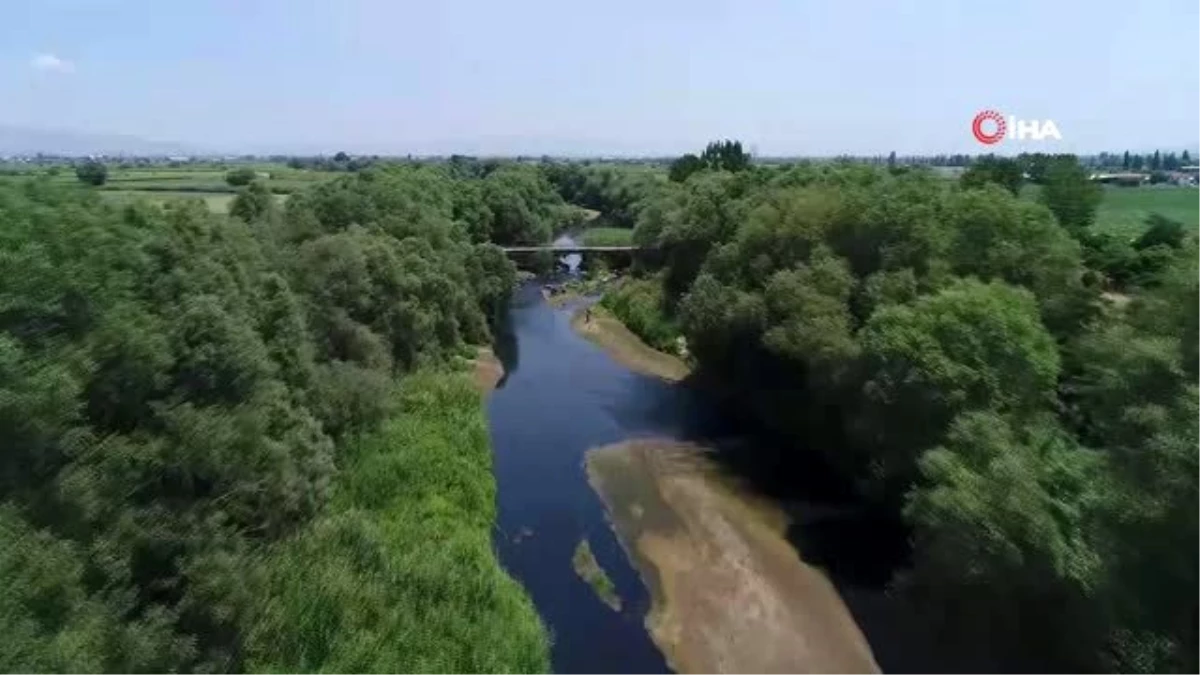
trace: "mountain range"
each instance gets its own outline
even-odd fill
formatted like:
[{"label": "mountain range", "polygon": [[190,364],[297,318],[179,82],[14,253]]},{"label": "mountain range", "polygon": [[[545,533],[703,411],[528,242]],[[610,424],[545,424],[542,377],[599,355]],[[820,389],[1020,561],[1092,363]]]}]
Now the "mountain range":
[{"label": "mountain range", "polygon": [[129,135],[96,133],[51,129],[44,129],[0,124],[0,156],[33,155],[40,153],[54,155],[76,156],[99,155],[183,155],[196,154],[198,149],[179,143],[149,140]]}]

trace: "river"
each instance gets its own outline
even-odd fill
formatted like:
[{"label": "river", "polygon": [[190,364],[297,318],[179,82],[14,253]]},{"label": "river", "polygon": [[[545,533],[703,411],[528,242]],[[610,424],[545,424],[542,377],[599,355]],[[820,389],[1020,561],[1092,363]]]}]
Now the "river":
[{"label": "river", "polygon": [[[507,374],[487,400],[498,492],[498,521],[494,540],[502,565],[526,588],[553,637],[552,667],[555,672],[669,672],[669,666],[648,634],[644,621],[650,605],[649,593],[607,521],[604,505],[589,484],[583,461],[588,450],[628,440],[651,437],[700,442],[733,436],[739,429],[697,391],[631,372],[571,329],[571,310],[551,308],[543,299],[536,283],[519,288],[510,311],[508,330],[502,331],[496,348]],[[880,579],[873,579],[864,591],[856,565],[875,553],[865,547],[843,556],[825,557],[825,566],[846,566],[853,587],[843,587],[834,568],[833,577],[860,622],[878,615]],[[587,538],[599,563],[613,581],[623,604],[619,613],[604,604],[572,568],[572,554],[582,538]],[[885,668],[896,664],[887,652],[878,661]],[[862,627],[880,658],[870,626]],[[850,537],[872,536],[849,529]]]}]

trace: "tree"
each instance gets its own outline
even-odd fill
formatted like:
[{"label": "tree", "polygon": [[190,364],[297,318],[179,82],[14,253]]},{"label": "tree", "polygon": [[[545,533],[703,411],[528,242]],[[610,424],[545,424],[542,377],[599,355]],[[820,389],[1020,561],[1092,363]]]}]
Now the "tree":
[{"label": "tree", "polygon": [[742,171],[750,166],[750,155],[744,152],[740,141],[723,140],[725,141],[710,142],[706,147],[700,158],[709,168],[733,172]]},{"label": "tree", "polygon": [[1159,150],[1155,150],[1155,151],[1150,161],[1149,169],[1153,171],[1157,171],[1162,168],[1162,164],[1161,155]]},{"label": "tree", "polygon": [[887,161],[887,167],[890,169],[895,169],[897,165],[897,159],[895,151],[891,151],[888,156]]},{"label": "tree", "polygon": [[101,162],[94,160],[88,160],[83,163],[76,166],[75,172],[78,179],[83,183],[88,185],[97,186],[103,185],[107,179],[107,167]]},{"label": "tree", "polygon": [[1177,249],[1181,247],[1187,230],[1183,224],[1154,212],[1145,221],[1146,229],[1133,245],[1135,249],[1141,251],[1157,245],[1164,245],[1170,248]]},{"label": "tree", "polygon": [[704,169],[707,164],[697,156],[689,153],[681,156],[672,162],[669,169],[669,179],[674,182],[682,182],[686,181],[688,177],[697,172]]},{"label": "tree", "polygon": [[235,169],[228,172],[225,177],[226,182],[232,186],[239,187],[248,185],[257,177],[257,173],[251,168],[245,167],[243,168]]},{"label": "tree", "polygon": [[333,157],[333,161],[339,163],[343,163],[348,162],[350,158],[348,154],[343,151],[338,151]]},{"label": "tree", "polygon": [[1188,150],[1185,149],[1182,153],[1180,158],[1180,162],[1182,166],[1187,166],[1191,164],[1191,158]]},{"label": "tree", "polygon": [[1131,161],[1130,154],[1128,150],[1123,152],[1122,165],[1123,170],[1129,170],[1131,167]]},{"label": "tree", "polygon": [[[897,486],[907,486],[912,479],[918,453],[940,441],[945,430],[956,415],[969,410],[989,409],[1020,417],[1038,411],[1052,401],[1060,366],[1056,343],[1041,321],[1033,294],[1000,282],[984,283],[966,279],[932,296],[921,297],[912,304],[887,306],[874,313],[860,332],[866,379],[863,424],[859,427],[867,442],[881,450],[875,457],[878,477]],[[912,419],[923,419],[922,425],[912,425]]]},{"label": "tree", "polygon": [[1093,223],[1096,211],[1103,196],[1102,187],[1091,181],[1087,172],[1073,155],[1053,159],[1048,165],[1039,199],[1052,211],[1062,226],[1078,238]]},{"label": "tree", "polygon": [[988,155],[979,158],[960,176],[960,184],[965,188],[976,188],[990,182],[1002,186],[1014,195],[1018,195],[1024,182],[1022,166],[1015,160]]},{"label": "tree", "polygon": [[274,198],[271,192],[262,181],[253,181],[247,186],[241,189],[231,204],[229,213],[247,222],[255,222],[273,210],[275,205]]},{"label": "tree", "polygon": [[[967,412],[954,419],[944,443],[923,454],[918,463],[922,480],[907,497],[903,515],[914,528],[914,565],[900,587],[932,622],[945,642],[971,658],[976,667],[989,670],[1027,669],[1035,663],[1050,669],[1085,670],[1102,646],[1101,622],[1089,613],[1088,594],[1101,578],[1102,568],[1094,513],[1102,479],[1102,463],[1047,418],[1031,423],[1012,420],[994,412]],[[977,611],[982,605],[989,608],[986,616]]]}]

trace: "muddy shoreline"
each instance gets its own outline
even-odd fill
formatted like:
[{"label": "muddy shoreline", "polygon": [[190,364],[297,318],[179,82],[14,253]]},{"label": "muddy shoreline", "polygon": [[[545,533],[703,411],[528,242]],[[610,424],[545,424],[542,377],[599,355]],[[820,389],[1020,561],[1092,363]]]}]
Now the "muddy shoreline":
[{"label": "muddy shoreline", "polygon": [[479,347],[475,358],[469,361],[472,371],[473,380],[478,391],[485,396],[492,391],[503,378],[505,373],[504,367],[492,349],[487,347]]},{"label": "muddy shoreline", "polygon": [[821,571],[804,563],[784,536],[788,519],[774,503],[722,473],[705,448],[668,439],[648,439],[621,443],[590,450],[585,461],[589,482],[601,498],[620,541],[651,592],[652,606],[646,620],[647,629],[674,669],[681,672],[879,672],[871,649],[834,587]]}]

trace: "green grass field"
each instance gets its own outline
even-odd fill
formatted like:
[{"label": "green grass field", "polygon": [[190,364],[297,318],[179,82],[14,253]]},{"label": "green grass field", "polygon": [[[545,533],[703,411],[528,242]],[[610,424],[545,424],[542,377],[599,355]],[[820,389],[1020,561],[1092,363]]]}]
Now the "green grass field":
[{"label": "green grass field", "polygon": [[403,379],[396,414],[379,429],[349,443],[340,457],[327,513],[275,547],[261,569],[269,590],[250,617],[246,653],[250,672],[547,672],[549,638],[528,595],[499,565],[492,545],[496,490],[486,417],[480,395],[467,375],[421,372]]},{"label": "green grass field", "polygon": [[[125,169],[110,166],[106,183],[99,189],[106,192],[156,192],[179,193],[187,192],[206,193],[235,193],[237,188],[228,184],[224,179],[230,168],[217,165],[206,166],[135,168]],[[268,188],[276,194],[289,194],[345,174],[331,172],[295,169],[282,165],[263,164],[252,166],[257,172],[268,175],[264,179]],[[59,167],[57,175],[49,176],[49,180],[66,184],[74,184],[78,182],[71,167]],[[21,179],[34,176],[47,176],[45,170],[29,170],[18,175],[3,177],[9,179]]]},{"label": "green grass field", "polygon": [[[227,213],[230,205],[236,196],[232,193],[218,192],[178,191],[110,190],[98,191],[104,198],[117,203],[128,203],[143,199],[158,204],[163,204],[169,201],[183,199],[199,199],[205,202],[209,209],[215,213]],[[281,205],[286,201],[288,194],[275,194],[275,200]]]},{"label": "green grass field", "polygon": [[[107,199],[119,203],[131,202],[142,199],[161,204],[171,200],[186,198],[202,199],[213,212],[226,213],[238,189],[224,181],[229,168],[217,165],[185,167],[122,168],[110,166],[107,182],[95,190]],[[263,179],[281,204],[290,194],[346,174],[331,172],[296,169],[280,164],[251,165],[257,171],[268,176]],[[0,180],[26,180],[36,177],[42,177],[56,183],[77,186],[79,182],[70,166],[57,167],[57,175],[49,175],[45,169],[27,169],[15,174],[0,175]]]},{"label": "green grass field", "polygon": [[583,231],[580,237],[581,243],[586,246],[627,246],[632,244],[632,230],[626,228],[604,227],[594,227]]},{"label": "green grass field", "polygon": [[1132,188],[1106,188],[1104,198],[1098,210],[1096,226],[1097,231],[1135,236],[1143,232],[1145,219],[1153,212],[1180,222],[1192,229],[1196,229],[1200,223],[1200,191],[1195,188],[1147,186]]}]

